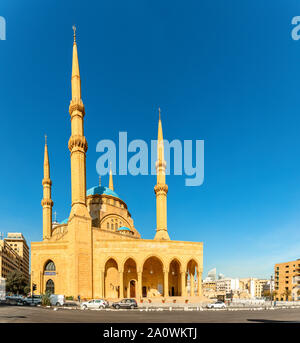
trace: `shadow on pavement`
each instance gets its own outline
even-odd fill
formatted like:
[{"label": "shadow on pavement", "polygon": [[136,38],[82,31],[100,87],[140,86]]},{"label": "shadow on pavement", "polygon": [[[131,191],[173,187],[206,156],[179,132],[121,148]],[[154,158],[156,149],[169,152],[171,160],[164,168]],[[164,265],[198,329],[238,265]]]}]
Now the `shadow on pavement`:
[{"label": "shadow on pavement", "polygon": [[260,319],[247,319],[247,321],[252,322],[270,323],[300,323],[300,321],[294,321],[276,320]]}]

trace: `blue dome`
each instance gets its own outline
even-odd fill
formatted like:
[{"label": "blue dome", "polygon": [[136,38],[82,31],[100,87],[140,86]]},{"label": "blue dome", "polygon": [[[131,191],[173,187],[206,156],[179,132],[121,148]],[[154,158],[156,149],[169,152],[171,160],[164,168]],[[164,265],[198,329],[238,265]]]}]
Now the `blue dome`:
[{"label": "blue dome", "polygon": [[111,196],[118,198],[120,197],[113,191],[107,187],[97,186],[98,187],[93,187],[88,190],[87,191],[87,196],[92,195],[101,195],[103,194]]},{"label": "blue dome", "polygon": [[127,227],[124,226],[119,228],[118,227],[117,231],[132,231]]},{"label": "blue dome", "polygon": [[68,219],[70,218],[68,218],[64,219],[61,223],[60,221],[60,224],[67,224],[68,223]]}]

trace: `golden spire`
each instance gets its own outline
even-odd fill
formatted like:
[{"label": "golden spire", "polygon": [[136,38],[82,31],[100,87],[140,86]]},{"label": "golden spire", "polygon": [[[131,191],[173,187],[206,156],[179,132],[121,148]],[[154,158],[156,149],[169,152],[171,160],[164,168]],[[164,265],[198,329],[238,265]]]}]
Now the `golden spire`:
[{"label": "golden spire", "polygon": [[168,187],[165,182],[166,162],[164,159],[164,147],[162,126],[161,117],[161,111],[159,107],[158,137],[157,144],[157,158],[156,165],[157,183],[154,189],[156,196],[156,219],[157,223],[155,239],[158,240],[170,240],[169,235],[167,229],[167,197]]},{"label": "golden spire", "polygon": [[112,189],[110,190],[114,191],[113,178],[111,166],[111,162],[110,164],[110,168],[109,177],[109,189]]},{"label": "golden spire", "polygon": [[159,161],[164,161],[164,151],[163,134],[161,118],[161,110],[159,107],[159,115],[158,130],[158,134],[157,151],[157,156]]},{"label": "golden spire", "polygon": [[41,204],[43,208],[43,239],[46,239],[51,237],[52,231],[52,212],[53,202],[51,198],[51,187],[52,183],[50,177],[50,167],[48,151],[47,142],[47,137],[45,134],[44,162],[44,177],[42,182],[43,188],[43,198]]},{"label": "golden spire", "polygon": [[50,179],[50,169],[49,160],[47,144],[47,135],[45,135],[45,140],[44,157],[44,179]]},{"label": "golden spire", "polygon": [[76,39],[76,28],[77,27],[73,26],[74,35],[73,52],[72,72],[71,82],[72,84],[72,100],[80,100],[81,98],[81,84],[79,67],[78,56],[77,46]]}]

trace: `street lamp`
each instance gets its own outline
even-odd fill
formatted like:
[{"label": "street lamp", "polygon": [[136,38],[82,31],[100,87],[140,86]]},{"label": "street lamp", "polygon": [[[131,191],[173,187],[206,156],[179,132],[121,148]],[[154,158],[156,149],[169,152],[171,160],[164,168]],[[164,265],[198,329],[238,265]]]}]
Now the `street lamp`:
[{"label": "street lamp", "polygon": [[270,291],[271,303],[271,307],[272,307],[273,293],[272,282],[273,284],[273,275],[271,275],[270,284]]}]

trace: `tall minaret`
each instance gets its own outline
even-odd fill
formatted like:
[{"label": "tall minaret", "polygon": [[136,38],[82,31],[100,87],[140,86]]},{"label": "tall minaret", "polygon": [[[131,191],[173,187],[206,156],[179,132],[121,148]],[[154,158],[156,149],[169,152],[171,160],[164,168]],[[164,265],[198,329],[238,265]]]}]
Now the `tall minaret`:
[{"label": "tall minaret", "polygon": [[111,166],[110,165],[109,180],[109,190],[110,188],[113,192],[114,191],[113,178]]},{"label": "tall minaret", "polygon": [[157,183],[154,188],[156,196],[156,213],[157,221],[156,234],[154,239],[161,240],[170,240],[170,238],[167,229],[167,197],[168,187],[165,182],[166,161],[164,159],[164,147],[162,126],[160,108],[159,109],[158,137],[157,146],[157,158],[156,165]]},{"label": "tall minaret", "polygon": [[86,139],[84,135],[84,124],[83,120],[85,113],[84,106],[81,97],[81,84],[77,49],[76,38],[76,29],[73,25],[74,35],[73,51],[72,74],[71,80],[72,90],[72,99],[69,107],[69,111],[71,118],[71,136],[69,140],[68,146],[71,153],[71,181],[72,203],[71,216],[75,214],[89,217],[86,205],[86,152],[88,147]]},{"label": "tall minaret", "polygon": [[52,229],[52,212],[53,202],[51,198],[51,187],[52,183],[50,177],[50,169],[48,152],[47,143],[47,136],[45,136],[45,140],[44,161],[44,177],[42,182],[43,188],[43,198],[41,204],[43,208],[43,239],[47,239],[51,237]]}]

